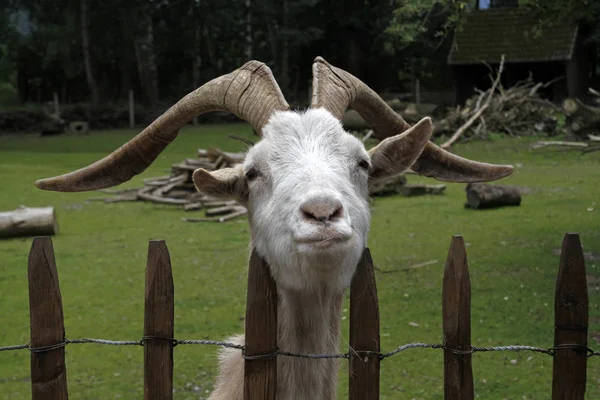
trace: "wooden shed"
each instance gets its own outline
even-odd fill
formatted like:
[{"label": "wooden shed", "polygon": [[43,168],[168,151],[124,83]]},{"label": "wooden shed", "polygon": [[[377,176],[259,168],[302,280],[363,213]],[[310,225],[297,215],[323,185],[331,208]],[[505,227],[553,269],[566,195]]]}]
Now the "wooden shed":
[{"label": "wooden shed", "polygon": [[503,54],[505,55],[505,66],[502,82],[504,86],[509,86],[531,75],[536,82],[556,81],[542,92],[543,96],[557,102],[567,97],[583,97],[587,90],[590,71],[589,50],[584,43],[586,35],[584,26],[576,21],[564,21],[537,32],[533,29],[538,25],[535,16],[525,8],[511,7],[474,10],[468,14],[462,26],[455,34],[453,45],[449,54],[448,62],[452,69],[454,80],[455,101],[462,105],[474,92],[474,88],[484,89],[489,87],[489,70],[484,63],[497,68]]}]

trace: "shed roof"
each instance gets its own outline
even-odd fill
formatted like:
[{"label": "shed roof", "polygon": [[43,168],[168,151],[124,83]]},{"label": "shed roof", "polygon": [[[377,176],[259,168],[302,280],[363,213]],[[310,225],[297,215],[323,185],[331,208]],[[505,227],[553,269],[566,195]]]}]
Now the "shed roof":
[{"label": "shed roof", "polygon": [[448,63],[457,65],[481,63],[483,61],[490,63],[499,63],[503,53],[507,62],[533,62],[569,60],[572,56],[579,25],[571,21],[565,21],[557,24],[543,31],[542,35],[536,36],[531,32],[531,28],[536,25],[537,21],[534,15],[521,8],[497,8],[472,12],[468,15],[461,28],[456,32],[453,45],[448,58]]}]

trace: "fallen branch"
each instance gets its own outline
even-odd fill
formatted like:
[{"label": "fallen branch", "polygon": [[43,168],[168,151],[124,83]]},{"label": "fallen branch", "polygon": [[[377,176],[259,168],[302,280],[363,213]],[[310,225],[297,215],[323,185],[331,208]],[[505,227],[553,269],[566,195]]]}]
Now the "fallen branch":
[{"label": "fallen branch", "polygon": [[571,147],[586,148],[590,146],[586,143],[582,142],[560,141],[539,141],[531,145],[531,148],[536,149],[551,146],[564,146]]},{"label": "fallen branch", "polygon": [[182,221],[187,222],[217,222],[222,223],[243,215],[247,215],[247,209],[241,206],[237,207],[237,211],[231,213],[224,216],[218,217],[196,218],[182,218]]},{"label": "fallen branch", "polygon": [[596,135],[588,134],[588,139],[593,142],[600,142],[600,135]]},{"label": "fallen branch", "polygon": [[372,136],[374,132],[373,130],[369,130],[366,135],[362,138],[362,142],[364,143]]},{"label": "fallen branch", "polygon": [[418,264],[413,265],[405,268],[401,268],[389,270],[385,270],[377,267],[378,266],[374,266],[374,269],[382,273],[392,273],[412,270],[432,265],[438,263],[438,260],[432,260]]},{"label": "fallen branch", "polygon": [[470,127],[476,120],[480,118],[483,113],[489,106],[489,104],[484,104],[474,115],[453,134],[451,138],[440,146],[441,148],[446,149],[448,148],[461,137],[466,130],[470,128]]},{"label": "fallen branch", "polygon": [[137,193],[137,197],[144,200],[159,204],[182,205],[190,203],[190,201],[186,199],[178,199],[158,196],[141,191]]}]

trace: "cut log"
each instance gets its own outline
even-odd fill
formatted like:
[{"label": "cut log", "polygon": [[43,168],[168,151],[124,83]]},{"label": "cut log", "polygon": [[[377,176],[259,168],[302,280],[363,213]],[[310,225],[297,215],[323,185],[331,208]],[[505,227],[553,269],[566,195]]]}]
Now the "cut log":
[{"label": "cut log", "polygon": [[186,204],[183,206],[185,211],[192,211],[199,210],[203,208],[203,204],[200,202],[196,202],[194,203]]},{"label": "cut log", "polygon": [[413,196],[432,195],[440,195],[444,193],[446,186],[442,184],[408,184],[400,188],[399,194],[409,197]]},{"label": "cut log", "polygon": [[521,195],[520,191],[517,187],[511,186],[489,185],[481,183],[471,183],[466,186],[467,198],[467,207],[475,209],[482,209],[506,206],[518,206],[521,202]]},{"label": "cut log", "polygon": [[21,207],[13,211],[5,212],[0,212],[0,238],[33,236],[51,236],[58,233],[58,226],[54,209],[53,207],[32,208],[25,207]]},{"label": "cut log", "polygon": [[372,196],[380,196],[395,195],[401,192],[402,187],[406,185],[406,179],[403,173],[399,174],[393,175],[392,176],[381,179],[374,183],[370,185],[369,191]]}]

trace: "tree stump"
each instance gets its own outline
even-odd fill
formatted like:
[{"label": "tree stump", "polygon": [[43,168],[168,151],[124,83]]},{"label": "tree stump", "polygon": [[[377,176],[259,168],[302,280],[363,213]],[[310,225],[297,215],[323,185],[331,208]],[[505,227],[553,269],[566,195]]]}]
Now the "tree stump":
[{"label": "tree stump", "polygon": [[51,236],[58,233],[58,226],[55,213],[53,207],[33,208],[21,207],[13,211],[5,212],[0,212],[0,238],[31,236]]},{"label": "tree stump", "polygon": [[521,202],[521,194],[518,188],[511,186],[489,185],[481,183],[471,183],[466,186],[467,200],[467,207],[475,209],[482,209],[506,206],[518,206]]},{"label": "tree stump", "polygon": [[569,132],[574,135],[587,140],[587,135],[591,133],[593,134],[600,131],[600,108],[587,105],[576,99],[566,99],[563,103],[563,110],[566,116],[565,125]]}]

